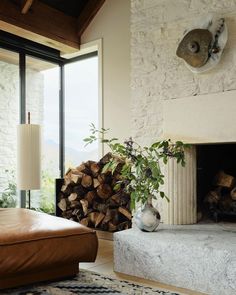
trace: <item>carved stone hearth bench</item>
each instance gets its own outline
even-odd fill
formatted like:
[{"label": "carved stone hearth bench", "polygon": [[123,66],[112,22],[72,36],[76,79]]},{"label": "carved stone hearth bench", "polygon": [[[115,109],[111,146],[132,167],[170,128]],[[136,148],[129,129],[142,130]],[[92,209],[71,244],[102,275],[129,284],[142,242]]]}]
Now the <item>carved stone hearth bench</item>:
[{"label": "carved stone hearth bench", "polygon": [[156,281],[170,285],[190,289],[208,294],[221,295],[231,295],[236,294],[236,228],[233,223],[224,225],[220,224],[168,225],[161,224],[156,232],[149,233],[143,232],[136,228],[114,233],[114,270],[123,273]]},{"label": "carved stone hearth bench", "polygon": [[52,280],[76,275],[79,270],[79,262],[93,262],[96,258],[98,243],[96,232],[72,221],[26,209],[14,208],[9,209],[0,209],[0,289],[9,288],[21,285],[47,280]]}]

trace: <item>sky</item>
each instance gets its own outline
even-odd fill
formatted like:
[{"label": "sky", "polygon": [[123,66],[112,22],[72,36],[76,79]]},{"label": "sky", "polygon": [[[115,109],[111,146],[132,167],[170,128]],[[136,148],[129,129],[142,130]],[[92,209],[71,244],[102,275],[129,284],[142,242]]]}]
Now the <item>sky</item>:
[{"label": "sky", "polygon": [[[88,124],[93,123],[98,127],[98,58],[96,57],[91,58],[69,64],[65,66],[65,139],[66,147],[74,149],[78,151],[90,151],[97,148],[97,144],[85,147],[84,146],[83,138],[87,137],[90,133]],[[44,112],[44,129],[45,131],[44,136],[46,140],[50,140],[58,144],[59,140],[58,131],[59,121],[58,117],[59,111],[58,95],[59,91],[59,66],[51,69],[44,71]]]}]

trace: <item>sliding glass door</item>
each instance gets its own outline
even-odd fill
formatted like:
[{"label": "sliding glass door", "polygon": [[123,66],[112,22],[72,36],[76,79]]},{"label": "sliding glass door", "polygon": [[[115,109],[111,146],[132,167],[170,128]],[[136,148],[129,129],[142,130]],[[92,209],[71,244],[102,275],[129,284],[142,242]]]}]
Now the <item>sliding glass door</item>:
[{"label": "sliding glass door", "polygon": [[66,170],[70,167],[77,167],[82,161],[93,160],[98,160],[99,155],[98,152],[98,142],[86,147],[84,145],[83,139],[89,135],[90,131],[89,125],[92,123],[98,127],[98,57],[94,56],[76,61],[65,65],[65,166]]},{"label": "sliding glass door", "polygon": [[19,122],[19,57],[18,53],[0,48],[0,70],[1,74],[0,85],[0,208],[15,207],[19,205],[19,199],[16,188],[16,154],[17,150],[16,133],[16,127]]}]

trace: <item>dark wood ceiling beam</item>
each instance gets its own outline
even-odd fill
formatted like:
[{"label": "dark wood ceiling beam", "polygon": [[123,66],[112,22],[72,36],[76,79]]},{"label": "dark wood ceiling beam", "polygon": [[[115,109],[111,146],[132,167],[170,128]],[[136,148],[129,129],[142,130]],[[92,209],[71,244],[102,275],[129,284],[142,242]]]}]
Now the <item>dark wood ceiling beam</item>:
[{"label": "dark wood ceiling beam", "polygon": [[34,0],[23,0],[21,7],[21,13],[23,14],[27,14],[27,13],[31,7],[32,5]]},{"label": "dark wood ceiling beam", "polygon": [[103,4],[104,4],[105,0],[88,0],[86,5],[81,14],[79,15],[78,20],[78,37],[80,38],[83,33],[88,26],[92,20]]},{"label": "dark wood ceiling beam", "polygon": [[77,26],[77,18],[69,16],[38,1],[35,2],[27,14],[22,14],[21,10],[15,1],[14,2],[7,0],[0,0],[0,29],[34,41],[57,49],[64,53],[70,53],[79,49],[79,40]]}]

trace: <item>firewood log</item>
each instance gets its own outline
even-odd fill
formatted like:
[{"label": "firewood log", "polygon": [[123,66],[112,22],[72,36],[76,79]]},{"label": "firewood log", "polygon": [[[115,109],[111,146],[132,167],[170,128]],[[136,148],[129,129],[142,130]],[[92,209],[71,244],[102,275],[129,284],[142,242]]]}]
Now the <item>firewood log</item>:
[{"label": "firewood log", "polygon": [[109,207],[110,208],[114,208],[112,209],[118,208],[120,204],[117,204],[112,198],[108,198],[106,202],[106,203]]},{"label": "firewood log", "polygon": [[98,212],[93,212],[88,215],[89,219],[94,226],[95,226],[96,222],[97,219],[100,213]]},{"label": "firewood log", "polygon": [[231,190],[230,194],[233,201],[234,199],[236,202],[236,187],[235,187]]},{"label": "firewood log", "polygon": [[70,177],[71,182],[75,183],[76,185],[79,181],[80,183],[83,176],[83,173],[78,172],[80,173],[76,174],[71,174]]},{"label": "firewood log", "polygon": [[76,170],[79,172],[83,172],[86,168],[85,164],[84,163],[80,164],[80,165],[76,167]]},{"label": "firewood log", "polygon": [[97,218],[95,224],[96,229],[100,223],[101,223],[105,216],[102,212],[100,212]]},{"label": "firewood log", "polygon": [[131,220],[132,219],[132,215],[130,211],[125,208],[121,207],[120,208],[119,206],[118,211],[128,219]]},{"label": "firewood log", "polygon": [[100,229],[104,231],[108,231],[108,223],[102,223],[104,222],[100,223],[99,228]]},{"label": "firewood log", "polygon": [[117,193],[112,196],[111,199],[117,203],[117,204],[125,207],[130,201],[130,195],[128,195],[128,194],[121,191]]},{"label": "firewood log", "polygon": [[120,193],[117,193],[113,195],[112,194],[111,199],[118,204],[120,204],[121,200],[121,196]]},{"label": "firewood log", "polygon": [[95,162],[94,162],[90,164],[90,169],[92,173],[93,177],[97,177],[99,172],[100,168],[99,164]]},{"label": "firewood log", "polygon": [[105,224],[109,222],[112,218],[111,210],[109,209],[107,209],[106,214],[104,218],[102,223]]},{"label": "firewood log", "polygon": [[71,184],[65,185],[66,184],[62,185],[61,190],[61,192],[65,195],[63,196],[67,196],[70,195],[73,191],[73,186],[69,185]]},{"label": "firewood log", "polygon": [[57,204],[59,208],[63,211],[66,211],[67,207],[67,202],[65,198],[62,198],[58,204]]},{"label": "firewood log", "polygon": [[96,196],[96,192],[94,191],[91,191],[87,192],[88,193],[84,196],[84,200],[85,198],[87,200],[89,205],[91,206],[93,202],[93,200],[94,200]]},{"label": "firewood log", "polygon": [[88,226],[89,224],[89,218],[87,217],[82,219],[81,219],[79,223],[85,226]]},{"label": "firewood log", "polygon": [[94,178],[93,181],[93,187],[96,188],[100,185],[100,183],[97,178]]},{"label": "firewood log", "polygon": [[87,189],[82,186],[81,184],[77,184],[73,189],[73,192],[76,193],[79,199],[83,198],[83,196],[87,193]]},{"label": "firewood log", "polygon": [[113,156],[112,157],[112,153],[108,152],[110,153],[108,153],[101,158],[99,162],[99,164],[103,166],[110,161],[110,160]]},{"label": "firewood log", "polygon": [[235,179],[234,177],[230,175],[225,173],[224,171],[220,171],[216,176],[216,185],[228,188],[232,188],[235,183]]},{"label": "firewood log", "polygon": [[117,226],[115,225],[110,221],[108,224],[108,230],[111,232],[113,232],[117,230]]},{"label": "firewood log", "polygon": [[76,208],[76,209],[73,210],[72,213],[73,216],[77,216],[80,212],[81,209]]},{"label": "firewood log", "polygon": [[120,159],[118,159],[119,162],[117,166],[116,167],[115,171],[114,176],[115,179],[120,180],[121,175],[120,174],[122,169],[124,165],[124,161]]},{"label": "firewood log", "polygon": [[97,191],[98,196],[103,199],[105,199],[109,198],[112,194],[112,189],[109,184],[103,183],[105,184],[100,184],[102,185],[98,186]]},{"label": "firewood log", "polygon": [[204,202],[206,202],[210,204],[217,204],[221,198],[221,187],[218,188],[213,191],[213,190],[209,192],[206,196],[204,200]]},{"label": "firewood log", "polygon": [[73,216],[72,215],[73,210],[67,210],[62,212],[62,217],[69,219]]},{"label": "firewood log", "polygon": [[82,178],[81,185],[86,188],[90,187],[92,184],[93,183],[92,178],[90,175],[84,174]]},{"label": "firewood log", "polygon": [[77,214],[76,216],[78,221],[82,220],[84,217],[83,211],[84,210],[80,209]]},{"label": "firewood log", "polygon": [[85,217],[88,213],[88,201],[85,199],[81,199],[83,200],[80,200],[81,205],[82,205],[84,215]]},{"label": "firewood log", "polygon": [[106,214],[102,222],[102,224],[105,224],[109,222],[110,221],[114,224],[116,225],[119,224],[120,220],[119,222],[119,215],[117,209],[107,209]]},{"label": "firewood log", "polygon": [[65,174],[65,176],[69,175],[70,174],[72,169],[70,168],[68,168]]},{"label": "firewood log", "polygon": [[92,176],[92,172],[90,168],[91,163],[95,162],[93,161],[88,161],[84,163],[83,162],[84,166],[81,172],[82,172],[88,175]]},{"label": "firewood log", "polygon": [[65,193],[67,189],[68,185],[69,184],[64,184],[63,186],[62,184],[61,191]]},{"label": "firewood log", "polygon": [[98,175],[97,178],[99,183],[101,184],[105,183],[106,176],[104,175],[106,174],[102,174],[102,173]]},{"label": "firewood log", "polygon": [[77,199],[78,197],[76,193],[71,193],[68,198],[69,201],[71,202]]},{"label": "firewood log", "polygon": [[106,213],[107,209],[108,209],[108,205],[103,203],[99,203],[95,201],[94,201],[92,205],[92,208],[96,211],[97,211],[101,212]]},{"label": "firewood log", "polygon": [[69,206],[71,207],[69,208],[76,208],[80,206],[80,202],[77,200],[73,200],[74,201],[71,201]]},{"label": "firewood log", "polygon": [[127,229],[131,226],[131,222],[127,221],[120,223],[117,225],[117,230],[119,231]]},{"label": "firewood log", "polygon": [[67,187],[71,182],[71,180],[70,175],[72,174],[67,174],[69,175],[65,175],[64,180],[64,185]]}]

